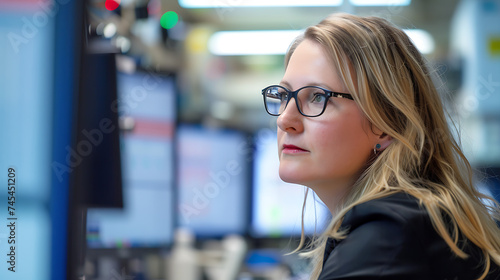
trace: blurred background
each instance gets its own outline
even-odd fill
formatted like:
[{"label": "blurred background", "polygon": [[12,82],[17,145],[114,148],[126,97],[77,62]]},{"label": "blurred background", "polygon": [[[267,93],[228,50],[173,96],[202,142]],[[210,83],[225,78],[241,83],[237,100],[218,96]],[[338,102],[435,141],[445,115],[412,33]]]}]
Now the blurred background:
[{"label": "blurred background", "polygon": [[[308,260],[287,254],[297,247],[300,238],[302,206],[306,193],[304,187],[282,183],[277,174],[276,119],[267,115],[263,107],[260,89],[279,82],[283,74],[284,54],[293,38],[331,13],[342,12],[383,17],[404,29],[428,60],[442,81],[437,82],[451,116],[458,126],[463,148],[477,172],[477,187],[498,199],[500,193],[500,0],[309,0],[305,1],[255,0],[0,0],[0,161],[2,184],[0,192],[0,279],[183,279],[307,279]],[[309,237],[321,231],[330,217],[327,208],[310,191],[305,208],[304,228]]]}]

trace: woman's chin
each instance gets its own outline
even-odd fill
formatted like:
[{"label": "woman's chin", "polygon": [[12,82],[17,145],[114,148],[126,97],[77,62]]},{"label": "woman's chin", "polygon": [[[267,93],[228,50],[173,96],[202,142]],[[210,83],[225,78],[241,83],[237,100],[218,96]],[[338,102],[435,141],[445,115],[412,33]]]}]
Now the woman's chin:
[{"label": "woman's chin", "polygon": [[283,181],[287,183],[304,185],[306,184],[306,180],[305,179],[299,170],[291,171],[293,170],[283,170],[283,172],[280,168],[279,176],[281,179]]}]

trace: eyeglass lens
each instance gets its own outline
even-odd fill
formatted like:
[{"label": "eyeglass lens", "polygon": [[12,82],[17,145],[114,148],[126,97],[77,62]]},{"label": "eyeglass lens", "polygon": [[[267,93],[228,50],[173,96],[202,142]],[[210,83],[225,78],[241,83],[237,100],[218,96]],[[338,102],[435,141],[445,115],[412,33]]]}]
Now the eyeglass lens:
[{"label": "eyeglass lens", "polygon": [[[301,113],[308,116],[316,116],[322,113],[323,109],[324,109],[326,100],[328,99],[326,93],[321,89],[314,87],[305,87],[298,92],[296,98],[296,102]],[[265,90],[264,97],[266,107],[269,113],[273,115],[280,115],[285,109],[289,100],[289,93],[285,88],[275,86],[277,87],[270,87]]]}]

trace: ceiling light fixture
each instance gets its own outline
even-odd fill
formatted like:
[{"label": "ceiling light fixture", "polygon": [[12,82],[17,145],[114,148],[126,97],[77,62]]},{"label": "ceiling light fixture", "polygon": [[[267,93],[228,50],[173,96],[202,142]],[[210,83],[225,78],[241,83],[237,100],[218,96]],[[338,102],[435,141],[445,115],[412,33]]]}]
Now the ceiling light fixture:
[{"label": "ceiling light fixture", "polygon": [[349,0],[350,3],[355,6],[406,6],[410,5],[411,1],[412,0]]},{"label": "ceiling light fixture", "polygon": [[[208,48],[211,53],[215,55],[224,56],[253,55],[281,55],[285,54],[292,41],[304,31],[298,30],[271,30],[269,31],[222,31],[214,33],[210,38],[208,42]],[[427,31],[419,29],[404,29],[405,32],[415,44],[419,51],[425,54],[433,53],[435,47],[435,43],[433,38]]]},{"label": "ceiling light fixture", "polygon": [[272,30],[270,31],[225,31],[217,32],[210,37],[208,44],[208,48],[211,53],[215,55],[227,56],[230,55],[280,55],[285,54],[290,44],[294,39],[303,32],[299,30]]},{"label": "ceiling light fixture", "polygon": [[179,5],[184,8],[204,8],[245,7],[284,7],[297,6],[302,7],[335,6],[339,6],[342,4],[343,0],[276,0],[216,0],[212,1],[200,0],[179,0]]},{"label": "ceiling light fixture", "polygon": [[424,30],[420,29],[404,29],[404,31],[410,38],[420,52],[424,54],[429,54],[433,52],[435,48],[435,43],[433,38],[430,33]]}]

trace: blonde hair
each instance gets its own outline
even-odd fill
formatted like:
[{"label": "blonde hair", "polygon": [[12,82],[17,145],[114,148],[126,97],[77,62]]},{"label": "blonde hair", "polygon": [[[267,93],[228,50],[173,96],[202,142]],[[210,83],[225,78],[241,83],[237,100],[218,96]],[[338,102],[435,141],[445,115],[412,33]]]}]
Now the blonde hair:
[{"label": "blonde hair", "polygon": [[[496,223],[500,218],[499,203],[476,190],[472,181],[473,171],[449,127],[440,96],[433,81],[433,74],[429,69],[425,60],[404,32],[383,19],[375,17],[362,17],[346,14],[333,14],[316,25],[308,28],[303,35],[293,42],[285,58],[286,65],[296,48],[303,40],[311,40],[321,45],[360,108],[371,123],[394,139],[390,146],[368,162],[366,168],[338,207],[328,229],[312,243],[307,255],[315,259],[311,279],[316,279],[321,272],[324,244],[328,237],[339,239],[345,238],[346,232],[339,230],[343,217],[353,206],[374,199],[384,197],[397,192],[405,192],[417,198],[427,211],[435,229],[455,254],[461,258],[468,258],[458,244],[460,233],[482,250],[484,271],[479,279],[484,279],[489,271],[492,261],[500,265],[500,231]],[[304,234],[301,241],[296,251],[304,248]],[[493,206],[485,205],[484,200],[491,201]]]}]

